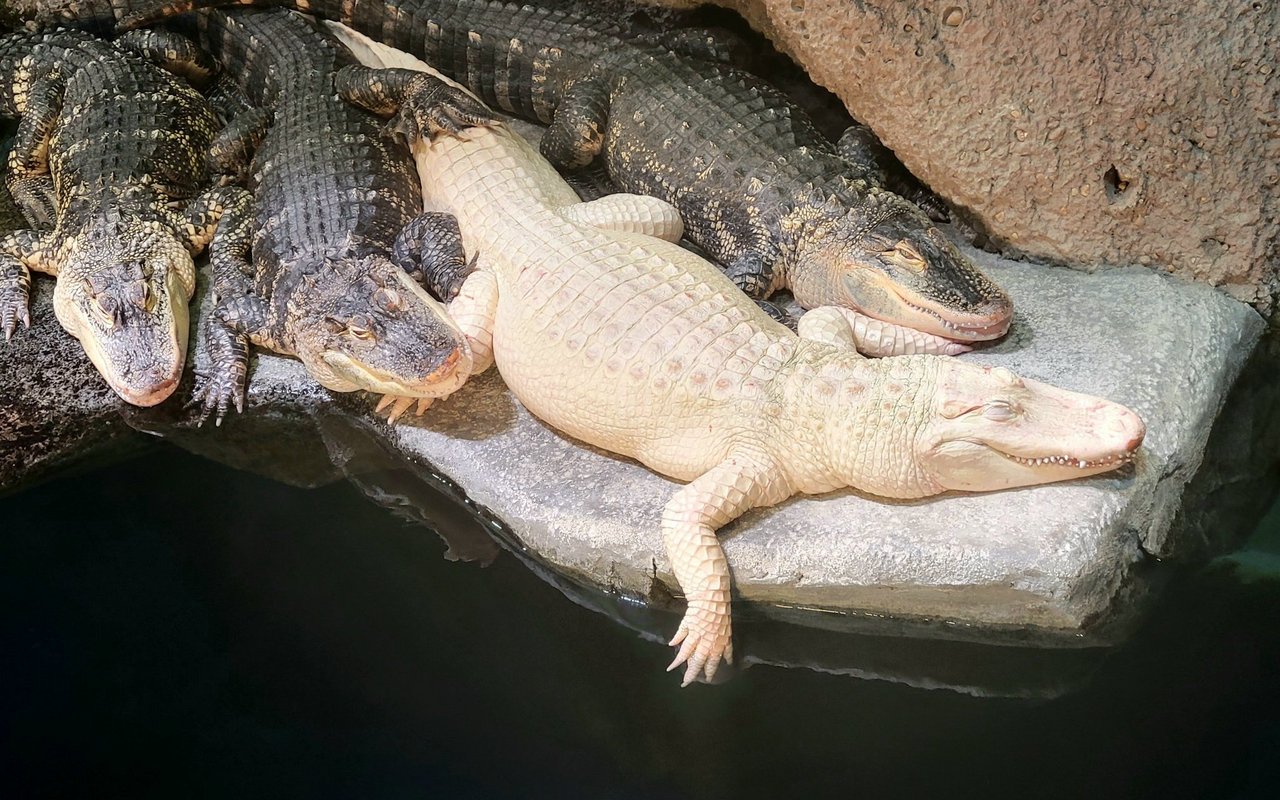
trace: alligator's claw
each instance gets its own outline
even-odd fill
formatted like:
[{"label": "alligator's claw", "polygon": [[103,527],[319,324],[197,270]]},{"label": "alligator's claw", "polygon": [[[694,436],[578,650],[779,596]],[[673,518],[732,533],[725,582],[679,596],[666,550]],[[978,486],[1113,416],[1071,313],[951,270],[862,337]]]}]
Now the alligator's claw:
[{"label": "alligator's claw", "polygon": [[717,601],[690,600],[688,608],[677,632],[669,644],[681,647],[670,666],[666,670],[671,671],[688,662],[681,686],[687,686],[705,674],[705,680],[710,681],[716,673],[722,658],[727,663],[732,663],[732,649],[731,620],[728,605]]},{"label": "alligator's claw", "polygon": [[210,351],[210,366],[208,370],[197,370],[195,387],[188,407],[200,406],[201,412],[197,424],[202,426],[210,414],[215,414],[215,425],[220,426],[229,408],[234,407],[239,414],[243,412],[247,379],[248,347],[246,337],[210,319],[208,327],[208,344]]},{"label": "alligator's claw", "polygon": [[29,303],[29,273],[22,265],[15,262],[0,265],[3,272],[0,276],[0,327],[7,342],[21,322],[25,328],[30,328]]},{"label": "alligator's claw", "polygon": [[400,417],[412,407],[414,407],[414,416],[420,416],[433,404],[433,398],[419,398],[390,395],[383,395],[375,408],[375,413],[381,413],[386,409],[390,408],[387,419],[389,424],[395,424]]},{"label": "alligator's claw", "polygon": [[399,114],[401,127],[411,118],[416,129],[414,133],[431,140],[441,134],[457,136],[469,127],[483,127],[496,124],[499,120],[485,105],[464,90],[453,86],[430,74],[423,74],[415,77],[406,93],[405,99]]},{"label": "alligator's claw", "polygon": [[202,426],[212,413],[215,417],[215,426],[220,426],[229,408],[234,407],[238,413],[242,413],[244,404],[244,381],[242,376],[237,380],[236,375],[225,372],[215,372],[197,371],[195,388],[186,408],[200,406],[200,414],[196,425]]}]

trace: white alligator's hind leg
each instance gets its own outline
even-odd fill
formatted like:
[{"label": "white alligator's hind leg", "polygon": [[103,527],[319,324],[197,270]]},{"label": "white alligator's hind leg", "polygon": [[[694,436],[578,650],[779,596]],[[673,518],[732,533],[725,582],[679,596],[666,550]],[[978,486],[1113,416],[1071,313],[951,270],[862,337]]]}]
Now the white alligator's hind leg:
[{"label": "white alligator's hind leg", "polygon": [[493,363],[493,330],[498,307],[499,291],[496,275],[487,270],[479,269],[467,277],[457,295],[448,307],[448,313],[466,337],[472,353],[472,375],[477,375],[488,369]]},{"label": "white alligator's hind leg", "polygon": [[808,311],[801,318],[798,325],[798,334],[803,338],[821,342],[843,349],[853,349],[865,355],[878,357],[919,354],[942,355],[957,355],[971,350],[969,346],[927,333],[874,319],[847,308],[834,306],[823,306]]},{"label": "white alligator's hind leg", "polygon": [[734,455],[679,490],[665,507],[662,519],[664,542],[677,579],[687,598],[688,607],[671,645],[681,647],[668,671],[688,662],[682,683],[685,687],[703,674],[710,680],[717,670],[721,659],[732,662],[730,595],[731,578],[726,558],[715,531],[751,508],[774,504],[790,496],[793,492],[780,471],[764,455]]},{"label": "white alligator's hind leg", "polygon": [[608,230],[644,234],[676,243],[683,234],[683,222],[676,208],[665,201],[650,196],[622,193],[606,196],[592,201],[569,206],[563,209],[564,216],[572,221]]}]

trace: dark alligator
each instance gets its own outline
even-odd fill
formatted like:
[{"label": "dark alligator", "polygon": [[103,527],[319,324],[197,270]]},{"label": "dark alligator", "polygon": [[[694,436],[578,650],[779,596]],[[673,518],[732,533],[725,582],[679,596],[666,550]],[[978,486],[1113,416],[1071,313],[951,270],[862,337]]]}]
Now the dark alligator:
[{"label": "dark alligator", "polygon": [[[469,375],[471,359],[466,342],[440,306],[414,279],[434,269],[456,270],[464,261],[456,221],[446,214],[422,214],[421,189],[409,150],[400,137],[383,136],[381,121],[337,98],[333,75],[351,56],[292,11],[264,13],[206,12],[198,16],[202,42],[221,62],[256,109],[234,119],[212,150],[218,170],[231,176],[247,172],[252,199],[220,229],[211,249],[216,304],[206,326],[212,369],[198,376],[196,400],[221,420],[230,404],[242,409],[249,343],[297,357],[323,386],[338,392],[362,390],[383,394],[392,421],[416,402],[419,412],[434,398],[450,393]],[[438,81],[439,91],[422,111],[446,128],[491,122],[490,113],[464,93]]]},{"label": "dark alligator", "polygon": [[212,63],[185,39],[165,33],[137,32],[114,44],[78,31],[55,29],[40,33],[18,32],[0,38],[0,116],[21,118],[8,160],[7,185],[30,224],[0,239],[0,327],[8,340],[20,323],[29,326],[28,293],[31,269],[57,276],[53,308],[63,328],[79,339],[96,368],[124,400],[143,407],[161,402],[176,388],[184,363],[189,324],[188,304],[196,283],[192,257],[209,242],[227,196],[224,190],[207,190],[206,154],[220,124],[200,93],[157,64],[190,76],[207,76]]},{"label": "dark alligator", "polygon": [[[959,252],[917,207],[870,182],[865,137],[856,127],[833,146],[779,90],[728,63],[713,40],[679,31],[665,38],[638,34],[631,22],[560,1],[546,8],[491,0],[239,0],[245,5],[287,5],[340,22],[423,58],[500,109],[551,125],[542,145],[544,155],[562,168],[582,167],[602,151],[614,181],[626,191],[653,194],[678,206],[690,239],[726,266],[730,277],[750,295],[759,299],[786,285],[803,306],[844,305],[880,319],[959,341],[987,340],[1004,334],[1013,313],[1008,297]],[[79,0],[73,13],[120,14],[126,27],[141,24],[196,7],[230,4],[233,0],[100,0]]]}]

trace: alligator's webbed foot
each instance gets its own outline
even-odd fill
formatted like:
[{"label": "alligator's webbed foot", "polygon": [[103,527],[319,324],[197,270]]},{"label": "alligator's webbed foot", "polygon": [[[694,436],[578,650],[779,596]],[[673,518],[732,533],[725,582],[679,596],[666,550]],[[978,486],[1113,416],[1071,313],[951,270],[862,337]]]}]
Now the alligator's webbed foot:
[{"label": "alligator's webbed foot", "polygon": [[266,135],[273,121],[273,114],[269,109],[251,108],[233,117],[211,144],[207,159],[210,173],[218,177],[219,182],[224,185],[242,182],[247,173],[257,148]]},{"label": "alligator's webbed foot", "polygon": [[130,30],[115,39],[117,45],[132,51],[149,61],[190,83],[197,88],[203,88],[209,84],[217,70],[217,62],[190,39],[177,32],[155,28]]},{"label": "alligator's webbed foot", "polygon": [[26,329],[30,327],[29,301],[30,269],[57,275],[57,262],[51,258],[49,245],[51,234],[28,230],[17,230],[0,239],[0,330],[8,342],[20,322]]},{"label": "alligator's webbed foot", "polygon": [[556,109],[551,123],[539,144],[540,154],[560,170],[574,170],[583,168],[592,163],[601,152],[609,113],[610,100],[609,83],[602,74],[594,72],[573,82]]},{"label": "alligator's webbed foot", "polygon": [[775,275],[773,266],[769,263],[758,252],[746,252],[734,259],[725,270],[725,274],[745,293],[754,300],[763,300],[772,294]]},{"label": "alligator's webbed foot", "polygon": [[415,416],[420,416],[428,410],[435,398],[421,398],[390,395],[383,395],[375,408],[375,413],[387,412],[387,423],[394,425],[401,416],[413,406]]},{"label": "alligator's webbed foot", "polygon": [[206,329],[209,364],[207,368],[196,371],[196,382],[192,397],[187,407],[200,407],[198,424],[202,426],[211,414],[215,414],[215,424],[220,426],[229,408],[234,407],[238,413],[243,411],[248,362],[248,337],[238,332],[224,319],[219,311],[210,316]]},{"label": "alligator's webbed foot", "polygon": [[[733,655],[730,608],[729,601],[691,599],[677,632],[668,645],[681,648],[666,671],[671,671],[687,663],[681,686],[686,686],[703,676],[709,681],[715,676],[721,661],[731,664]],[[728,596],[727,588],[723,594]]]},{"label": "alligator's webbed foot", "polygon": [[0,253],[0,328],[6,341],[10,339],[20,323],[26,328],[30,328],[29,298],[30,274],[26,267],[14,257]]},{"label": "alligator's webbed foot", "polygon": [[484,104],[464,90],[454,86],[431,74],[409,69],[374,69],[357,66],[346,66],[335,75],[335,85],[339,95],[352,104],[384,117],[395,115],[388,127],[411,142],[421,139],[429,140],[440,134],[458,135],[468,128],[496,125],[500,120]]},{"label": "alligator's webbed foot", "polygon": [[27,222],[36,229],[51,229],[56,225],[57,215],[57,206],[54,181],[49,174],[38,174],[11,181],[8,188],[15,201],[22,210]]},{"label": "alligator's webbed foot", "polygon": [[790,485],[764,452],[739,451],[678,491],[663,510],[662,523],[664,541],[676,578],[688,598],[688,609],[671,644],[680,648],[668,671],[687,663],[682,685],[687,685],[703,676],[709,681],[716,674],[721,660],[730,662],[733,656],[730,612],[731,578],[727,560],[716,535],[716,530],[750,509],[779,502],[792,494]]},{"label": "alligator's webbed foot", "polygon": [[468,263],[463,249],[461,233],[456,218],[450,214],[439,212],[426,212],[413,219],[402,229],[393,246],[392,261],[441,300],[448,302],[454,299],[466,278],[474,269],[474,262]]}]

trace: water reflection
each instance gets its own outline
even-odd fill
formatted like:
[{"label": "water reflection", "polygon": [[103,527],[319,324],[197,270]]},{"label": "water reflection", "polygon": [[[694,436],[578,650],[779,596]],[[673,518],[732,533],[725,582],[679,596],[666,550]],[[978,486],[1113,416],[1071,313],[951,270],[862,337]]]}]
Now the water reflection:
[{"label": "water reflection", "polygon": [[[1056,659],[1086,651],[1050,652],[1042,662],[1013,655],[1003,662],[1005,695],[1066,680],[1074,689],[1053,699],[978,697],[802,671],[752,667],[722,687],[679,690],[661,670],[669,652],[561,596],[593,602],[562,581],[551,587],[512,558],[498,557],[487,567],[446,562],[435,536],[366,502],[344,481],[313,490],[294,489],[162,447],[84,479],[56,480],[4,500],[0,508],[0,644],[3,648],[5,780],[59,795],[109,785],[130,794],[226,796],[657,797],[929,796],[1152,797],[1260,796],[1277,786],[1280,743],[1280,594],[1275,583],[1243,586],[1221,571],[1175,574],[1163,600],[1126,644],[1079,666],[1091,679],[1077,680]],[[940,662],[927,668],[952,685],[990,685],[1005,648],[979,658],[954,641],[928,653],[899,650],[897,640],[825,635],[823,642],[856,643],[868,672],[920,676],[924,657]],[[794,662],[803,629],[747,620],[742,634],[756,663],[768,662],[771,646]],[[485,527],[466,518],[437,524],[453,550],[463,524],[484,535]],[[841,643],[839,656],[808,652],[812,664],[849,658]]]}]

